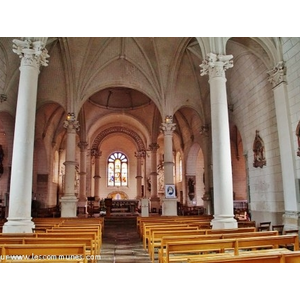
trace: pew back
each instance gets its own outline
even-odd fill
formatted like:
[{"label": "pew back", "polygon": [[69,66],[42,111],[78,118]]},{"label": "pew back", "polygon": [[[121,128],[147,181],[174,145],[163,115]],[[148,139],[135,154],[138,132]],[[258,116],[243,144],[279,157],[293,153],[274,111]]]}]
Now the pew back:
[{"label": "pew back", "polygon": [[288,245],[293,245],[295,251],[299,251],[299,241],[298,236],[294,235],[280,235],[275,236],[249,237],[233,239],[229,239],[209,240],[205,241],[201,240],[191,241],[171,241],[166,244],[166,250],[162,256],[159,262],[182,262],[192,258],[191,254],[196,254],[198,251],[198,255],[206,255],[202,253],[212,252],[223,253],[227,250],[234,250],[230,252],[235,255],[239,255],[240,251],[247,249],[252,251],[257,249],[266,248],[270,248],[274,249]]}]

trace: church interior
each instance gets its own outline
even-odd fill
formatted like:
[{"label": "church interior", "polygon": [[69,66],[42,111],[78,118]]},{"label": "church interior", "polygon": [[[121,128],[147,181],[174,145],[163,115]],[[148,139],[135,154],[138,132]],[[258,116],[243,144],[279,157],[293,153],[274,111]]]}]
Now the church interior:
[{"label": "church interior", "polygon": [[0,37],[0,210],[2,234],[30,234],[38,230],[43,218],[50,222],[75,219],[96,220],[123,218],[203,218],[210,216],[208,229],[225,230],[238,229],[243,222],[255,222],[255,230],[267,223],[269,230],[278,225],[283,231],[298,233],[300,222],[300,93],[300,38],[275,37],[24,37]]}]

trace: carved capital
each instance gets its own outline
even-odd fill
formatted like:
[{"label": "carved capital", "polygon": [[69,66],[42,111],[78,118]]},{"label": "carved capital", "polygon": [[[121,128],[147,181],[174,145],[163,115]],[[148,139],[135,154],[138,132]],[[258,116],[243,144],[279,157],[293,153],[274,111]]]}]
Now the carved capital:
[{"label": "carved capital", "polygon": [[204,136],[207,137],[208,137],[210,128],[209,124],[205,124],[201,126],[201,129],[199,133]]},{"label": "carved capital", "polygon": [[69,131],[68,132],[74,131],[72,130],[79,131],[80,129],[80,125],[78,121],[74,120],[65,120],[63,124],[64,128],[65,128]]},{"label": "carved capital", "polygon": [[24,66],[34,66],[38,68],[40,67],[40,65],[44,66],[48,66],[48,62],[47,58],[49,58],[48,52],[45,46],[43,41],[32,41],[31,39],[27,39],[23,40],[14,39],[13,42],[13,52],[17,54],[21,59],[21,65]]},{"label": "carved capital", "polygon": [[176,124],[174,123],[162,123],[160,127],[161,130],[165,135],[169,134],[173,134],[173,130],[174,132],[176,128]]},{"label": "carved capital", "polygon": [[88,145],[88,143],[86,142],[80,142],[79,141],[78,146],[82,152],[85,151]]},{"label": "carved capital", "polygon": [[275,87],[286,80],[286,69],[284,65],[284,62],[281,61],[271,70],[267,72],[269,76],[268,81]]},{"label": "carved capital", "polygon": [[159,145],[157,143],[153,143],[149,145],[149,150],[153,152],[155,152],[159,149]]},{"label": "carved capital", "polygon": [[140,150],[142,151],[135,152],[135,157],[140,158],[142,158],[146,156],[146,151],[144,150]]},{"label": "carved capital", "polygon": [[91,149],[91,156],[95,156],[93,157],[98,158],[102,155],[102,151],[101,151],[97,149]]},{"label": "carved capital", "polygon": [[218,55],[213,53],[209,53],[206,60],[204,60],[200,66],[201,70],[200,71],[200,75],[203,76],[209,74],[210,78],[219,77],[225,77],[225,71],[228,69],[233,67],[232,55]]}]

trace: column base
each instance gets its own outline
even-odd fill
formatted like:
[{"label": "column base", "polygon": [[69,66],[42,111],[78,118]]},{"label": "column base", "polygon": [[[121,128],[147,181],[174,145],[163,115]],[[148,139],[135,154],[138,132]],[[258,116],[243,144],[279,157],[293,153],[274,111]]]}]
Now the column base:
[{"label": "column base", "polygon": [[8,221],[3,225],[2,232],[5,233],[31,233],[33,232],[33,228],[35,228],[35,224],[31,221],[31,217],[30,219],[8,218]]},{"label": "column base", "polygon": [[202,198],[203,202],[204,210],[205,210],[205,214],[209,215],[212,214],[211,203],[211,198],[210,193],[205,193]]},{"label": "column base", "polygon": [[238,228],[238,224],[236,220],[237,219],[234,219],[233,215],[217,215],[219,216],[214,216],[214,219],[211,221],[212,229],[233,229]]},{"label": "column base", "polygon": [[61,205],[61,217],[77,217],[77,207],[78,199],[74,196],[65,196],[60,199]]},{"label": "column base", "polygon": [[153,197],[151,198],[150,199],[150,205],[151,211],[152,213],[153,209],[157,212],[159,212],[160,206],[160,198],[158,197]]},{"label": "column base", "polygon": [[77,204],[77,210],[78,214],[83,214],[83,215],[87,213],[87,200],[82,200],[80,198]]},{"label": "column base", "polygon": [[176,198],[174,199],[163,199],[162,202],[162,216],[177,216],[177,200]]},{"label": "column base", "polygon": [[299,230],[300,226],[300,213],[295,211],[285,211],[285,212],[283,215],[283,219],[284,229],[287,230]]},{"label": "column base", "polygon": [[147,199],[141,199],[141,216],[144,217],[149,217],[149,200]]}]

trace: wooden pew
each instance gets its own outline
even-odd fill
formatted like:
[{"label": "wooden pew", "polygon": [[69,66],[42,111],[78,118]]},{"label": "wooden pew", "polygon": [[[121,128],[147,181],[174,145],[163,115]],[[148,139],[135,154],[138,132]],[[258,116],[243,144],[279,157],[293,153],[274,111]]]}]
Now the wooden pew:
[{"label": "wooden pew", "polygon": [[238,223],[238,228],[251,227],[256,227],[256,222],[254,221],[240,221],[240,220],[236,223]]},{"label": "wooden pew", "polygon": [[300,263],[300,251],[287,252],[275,251],[274,252],[270,251],[271,252],[262,252],[248,253],[244,255],[235,256],[227,257],[218,256],[214,256],[203,258],[188,259],[187,263]]},{"label": "wooden pew", "polygon": [[68,259],[38,259],[34,260],[34,262],[30,260],[5,260],[5,263],[83,263],[83,261],[81,260],[76,259],[72,259],[66,258]]},{"label": "wooden pew", "polygon": [[68,219],[64,220],[64,222],[59,225],[62,226],[96,226],[100,226],[102,232],[104,228],[104,219],[102,218],[93,218],[91,219]]},{"label": "wooden pew", "polygon": [[77,227],[94,225],[96,226],[100,226],[103,231],[104,225],[104,219],[102,218],[89,219],[87,218],[61,218],[57,219],[49,218],[34,218],[33,221],[35,224],[35,229],[40,229],[44,227],[50,228],[48,227],[50,226],[54,227],[63,226],[79,226]]},{"label": "wooden pew", "polygon": [[79,237],[74,235],[73,237],[65,237],[67,236],[60,237],[56,235],[49,237],[49,234],[44,237],[0,237],[0,245],[4,245],[27,244],[60,244],[64,245],[77,244],[84,244],[86,247],[86,252],[85,254],[88,262],[96,262],[96,259],[99,259],[100,256],[97,252],[97,245],[95,244],[95,240],[93,240],[88,236],[83,236]]},{"label": "wooden pew", "polygon": [[[283,245],[292,244],[294,247],[294,251],[299,251],[299,240],[298,236],[294,235],[279,235],[275,236],[253,237],[242,238],[228,239],[209,240],[205,241],[201,240],[195,241],[174,241],[166,243],[166,250],[159,261],[163,263],[176,262],[187,262],[188,259],[192,259],[193,254],[195,259],[198,256],[202,257],[206,254],[198,254],[201,253],[214,252],[221,253],[225,253],[226,250],[230,250],[232,255],[239,255],[239,252],[243,249],[251,250],[259,248],[278,248]],[[266,250],[259,250],[262,251],[268,251]]]},{"label": "wooden pew", "polygon": [[97,258],[101,256],[96,254],[96,250],[97,252],[96,246],[94,241],[86,237],[85,238],[81,237],[68,238],[64,237],[63,238],[53,237],[45,237],[43,238],[24,238],[23,240],[23,244],[50,244],[48,245],[57,244],[67,245],[78,244],[84,244],[86,248],[85,254],[87,263],[88,262],[95,263]]},{"label": "wooden pew", "polygon": [[58,260],[56,259],[68,260],[68,258],[80,261],[87,264],[86,255],[86,248],[84,244],[73,244],[69,245],[55,244],[18,244],[20,245],[15,244],[13,245],[0,245],[0,254],[2,259],[1,262],[4,263],[10,260],[16,260],[20,261],[23,260],[27,260],[33,263],[40,259],[49,260],[53,259]]},{"label": "wooden pew", "polygon": [[70,231],[64,232],[58,232],[54,231],[56,232],[41,233],[37,233],[36,232],[35,237],[40,238],[87,238],[93,242],[95,246],[95,251],[97,255],[100,254],[101,248],[101,246],[97,239],[97,234],[94,232],[68,232]]},{"label": "wooden pew", "polygon": [[143,237],[143,246],[145,250],[147,249],[149,238],[150,240],[150,230],[155,228],[165,230],[170,229],[185,230],[183,229],[190,230],[195,230],[199,228],[198,226],[194,226],[189,224],[157,224],[151,225],[153,224],[148,225],[144,224]]},{"label": "wooden pew", "polygon": [[205,222],[209,224],[212,218],[212,216],[204,216],[200,215],[202,216],[168,216],[162,217],[164,216],[156,217],[138,217],[137,220],[137,230],[140,236],[141,237],[142,237],[143,231],[143,226],[146,222],[148,224],[152,223],[155,224],[155,223],[159,224],[164,223],[185,223],[193,221],[198,222],[198,221],[203,222]]},{"label": "wooden pew", "polygon": [[213,217],[212,215],[202,215],[198,216],[152,216],[146,217],[138,216],[136,220],[136,225],[138,233],[139,231],[140,226],[141,227],[143,222],[159,222],[166,221],[187,220],[191,219],[198,220],[202,220],[211,221]]},{"label": "wooden pew", "polygon": [[33,237],[36,235],[33,233],[0,233],[0,237]]},{"label": "wooden pew", "polygon": [[177,241],[203,240],[214,239],[236,238],[249,237],[270,236],[274,236],[278,235],[278,231],[258,232],[255,231],[251,232],[234,232],[228,233],[226,230],[225,233],[219,233],[207,234],[201,230],[197,231],[185,232],[183,231],[179,232],[173,231],[175,232],[169,231],[170,232],[162,231],[153,231],[152,236],[151,247],[149,250],[150,259],[154,262],[155,248],[159,249],[158,253],[160,257],[159,260],[161,260],[161,258],[168,242]]},{"label": "wooden pew", "polygon": [[84,226],[78,227],[74,226],[76,227],[56,227],[50,228],[46,230],[46,233],[53,233],[58,232],[67,233],[74,232],[78,233],[85,232],[92,232],[96,233],[96,240],[100,248],[101,248],[102,242],[102,236],[101,229],[97,226]]},{"label": "wooden pew", "polygon": [[157,228],[176,227],[195,227],[195,226],[199,228],[200,229],[211,229],[211,227],[210,222],[206,221],[197,220],[197,221],[190,219],[191,220],[187,220],[173,221],[175,220],[164,222],[157,222],[151,223],[153,222],[144,222],[143,224],[142,231],[140,234],[146,249],[146,245],[149,238],[149,229],[153,228]]},{"label": "wooden pew", "polygon": [[[204,235],[213,234],[226,234],[243,233],[247,233],[256,232],[256,228],[254,227],[242,227],[244,228],[226,229],[202,229],[204,230],[199,229],[199,232],[195,233],[201,235],[206,234]],[[152,242],[154,239],[153,235],[152,237],[151,237],[151,233],[160,231],[161,232],[165,231],[170,231],[169,227],[166,227],[154,226],[150,228],[149,236],[149,242],[150,247],[148,247],[148,253],[149,251],[153,254],[150,254],[150,258],[153,258],[154,249],[152,245]],[[154,245],[159,247],[159,245],[161,242],[161,237],[157,237],[156,244],[157,245]],[[186,229],[173,228],[172,231],[181,231]],[[147,242],[143,241],[143,245],[147,244],[145,243]],[[145,249],[147,249],[147,246],[144,246]],[[180,234],[180,236],[184,235],[185,234]],[[192,231],[194,230],[190,230],[188,231]],[[152,241],[150,241],[150,239],[152,239]]]},{"label": "wooden pew", "polygon": [[202,230],[198,228],[197,229],[193,229],[193,227],[189,228],[190,227],[182,229],[174,228],[172,231],[172,228],[163,229],[151,228],[149,234],[148,247],[148,251],[151,261],[154,262],[155,249],[157,249],[161,247],[161,241],[164,236],[175,236],[179,239],[181,236],[198,235],[196,236],[204,235],[206,234],[206,230]]}]

